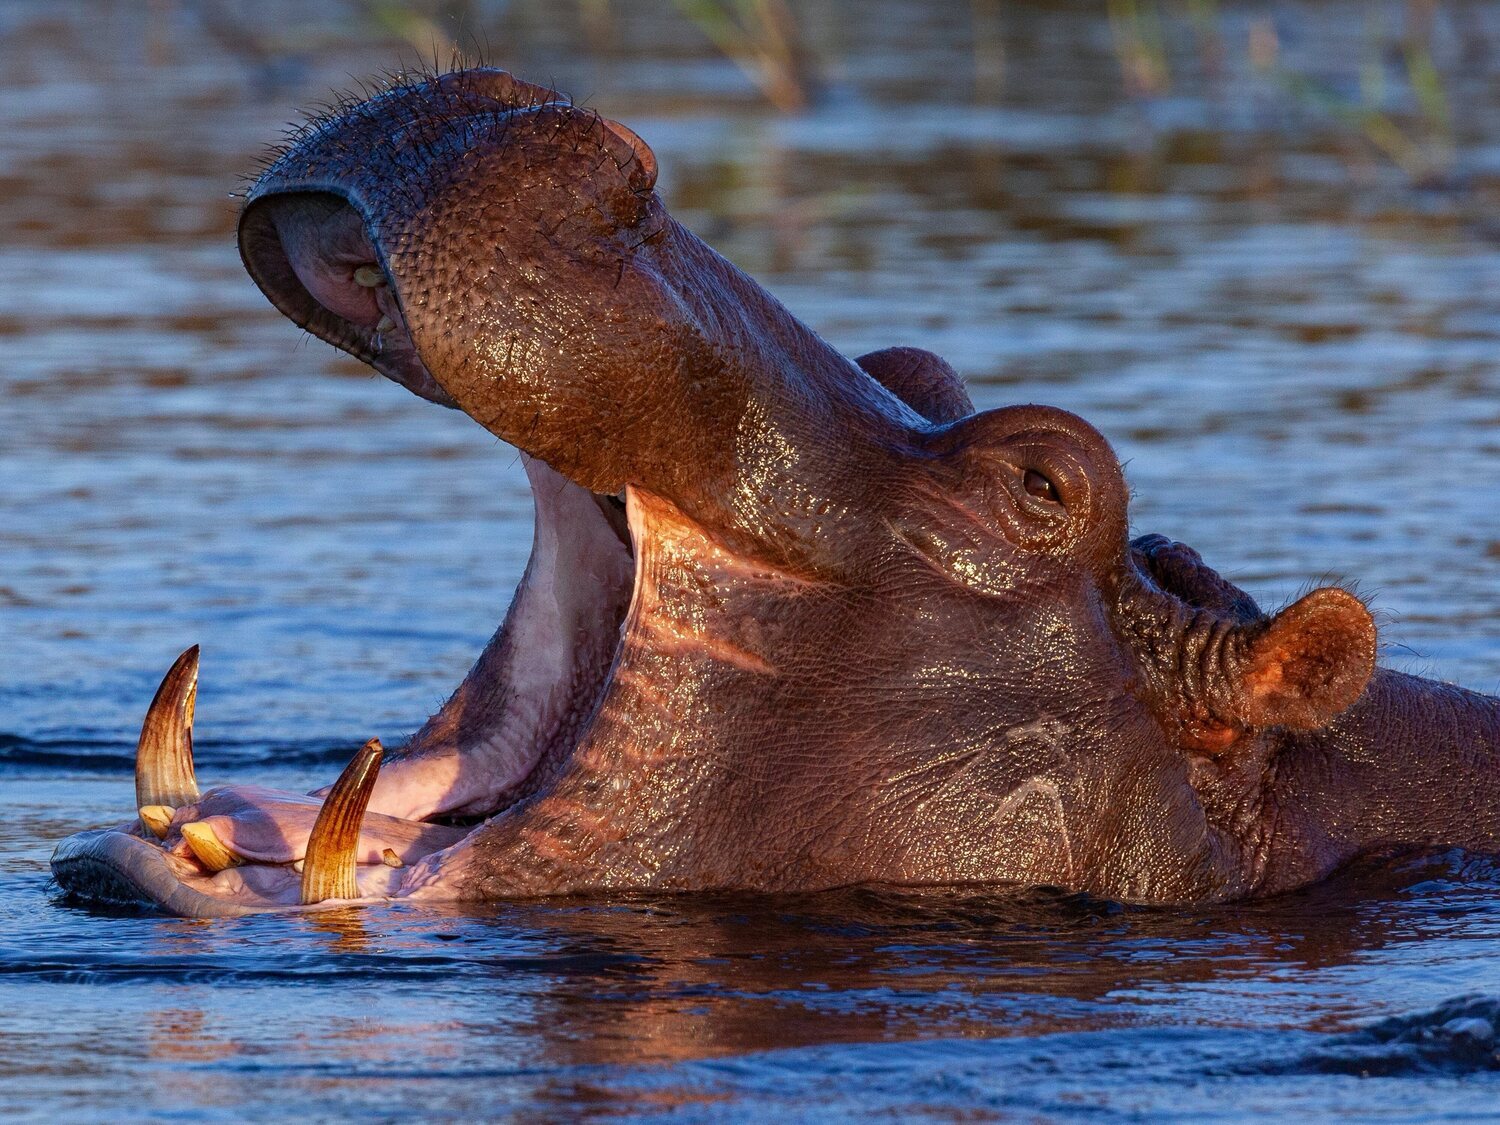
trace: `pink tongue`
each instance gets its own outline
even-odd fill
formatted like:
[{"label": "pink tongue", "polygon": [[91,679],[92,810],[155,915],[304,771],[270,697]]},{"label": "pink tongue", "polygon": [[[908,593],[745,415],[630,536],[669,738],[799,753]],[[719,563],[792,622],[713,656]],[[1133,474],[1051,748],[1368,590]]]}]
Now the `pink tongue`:
[{"label": "pink tongue", "polygon": [[384,290],[362,287],[353,281],[353,272],[358,266],[374,264],[377,258],[360,218],[353,208],[312,195],[275,211],[274,223],[293,271],[312,297],[327,309],[354,324],[373,329],[382,317],[376,294]]}]

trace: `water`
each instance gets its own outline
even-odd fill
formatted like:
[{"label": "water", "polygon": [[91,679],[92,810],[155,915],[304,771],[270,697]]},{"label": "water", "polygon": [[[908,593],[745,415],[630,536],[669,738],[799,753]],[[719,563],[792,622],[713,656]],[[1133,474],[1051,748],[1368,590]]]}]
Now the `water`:
[{"label": "water", "polygon": [[[289,327],[244,277],[232,246],[233,190],[294,107],[398,60],[403,49],[354,5],[6,1],[0,27],[0,793],[0,1110],[52,1119],[266,1116],[572,1114],[984,1117],[1231,1118],[1267,1113],[1404,1119],[1493,1113],[1493,1051],[1461,1036],[1440,1004],[1464,993],[1500,998],[1500,866],[1456,853],[1371,865],[1286,900],[1210,911],[1156,912],[1047,896],[837,894],[800,899],[511,904],[466,914],[386,910],[210,924],[84,911],[55,900],[45,860],[61,835],[126,815],[135,727],[159,676],[181,647],[201,641],[200,777],[311,788],[371,734],[396,741],[445,696],[498,621],[529,549],[529,494],[514,454],[462,417],[426,405]],[[1077,410],[1102,428],[1128,463],[1137,529],[1180,537],[1271,606],[1329,575],[1357,577],[1381,614],[1387,663],[1493,691],[1500,683],[1500,362],[1500,17],[1486,5],[1443,6],[1431,40],[1452,122],[1424,125],[1393,42],[1405,16],[1360,4],[1275,7],[1280,66],[1357,100],[1362,63],[1383,69],[1394,127],[1438,156],[1394,162],[1285,79],[1254,71],[1246,45],[1266,9],[1205,5],[1221,47],[1163,7],[1166,82],[1132,98],[1119,80],[1130,29],[1091,5],[888,4],[856,22],[833,2],[799,5],[827,87],[811,113],[781,117],[666,4],[613,4],[591,34],[570,13],[521,2],[467,6],[494,60],[561,86],[631,123],[658,151],[669,205],[846,351],[917,343],[955,362],[980,406],[1039,400]],[[1416,1016],[1423,1032],[1381,1040],[1371,1021]]]}]

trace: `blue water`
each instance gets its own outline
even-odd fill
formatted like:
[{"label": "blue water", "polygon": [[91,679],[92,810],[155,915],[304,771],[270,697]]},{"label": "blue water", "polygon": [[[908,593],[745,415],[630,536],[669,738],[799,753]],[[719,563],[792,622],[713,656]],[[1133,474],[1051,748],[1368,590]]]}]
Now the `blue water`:
[{"label": "blue water", "polygon": [[[1287,900],[1208,911],[1155,912],[1045,895],[967,894],[506,904],[470,914],[389,910],[209,923],[82,910],[57,900],[45,863],[57,838],[128,815],[136,725],[163,669],[187,643],[204,645],[198,716],[200,779],[322,785],[365,737],[400,740],[451,690],[497,622],[529,552],[530,496],[514,454],[463,417],[428,406],[291,328],[253,289],[234,255],[232,191],[295,108],[413,52],[353,4],[161,5],[10,0],[0,8],[0,839],[0,1111],[45,1118],[613,1115],[962,1118],[1235,1119],[1268,1113],[1392,1120],[1492,1115],[1500,971],[1500,865],[1456,854],[1377,862]],[[494,60],[560,85],[630,123],[657,149],[668,205],[846,351],[921,344],[956,363],[980,406],[1039,400],[1077,410],[1106,432],[1128,465],[1136,529],[1178,536],[1271,606],[1329,575],[1357,577],[1381,615],[1386,663],[1494,691],[1500,684],[1500,82],[1500,13],[1485,5],[1441,5],[1431,38],[1447,119],[1424,118],[1399,47],[1405,8],[1317,4],[1264,6],[1134,7],[1143,23],[1109,22],[1102,5],[884,4],[857,22],[831,0],[797,5],[825,87],[807,114],[783,116],[666,3],[605,4],[606,25],[519,1],[468,6]],[[1409,146],[1393,156],[1297,84],[1315,78],[1346,108],[1368,98]],[[1128,93],[1120,64],[1157,19],[1164,47]],[[1276,34],[1276,70],[1256,70],[1247,43]],[[1403,1033],[1364,1029],[1390,1018],[1415,1020]]]}]

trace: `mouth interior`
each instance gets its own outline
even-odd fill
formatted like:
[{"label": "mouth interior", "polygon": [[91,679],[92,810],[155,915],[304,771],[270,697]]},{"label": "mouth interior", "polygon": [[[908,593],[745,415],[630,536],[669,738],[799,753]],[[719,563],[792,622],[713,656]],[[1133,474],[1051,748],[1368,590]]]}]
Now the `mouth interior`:
[{"label": "mouth interior", "polygon": [[[468,824],[480,822],[544,789],[582,739],[606,692],[634,587],[634,558],[624,497],[593,493],[528,455],[523,459],[533,492],[535,523],[532,557],[499,629],[459,688],[384,768],[369,808],[395,816]],[[249,205],[241,224],[241,251],[249,272],[274,305],[294,322],[430,401],[457,406],[424,366],[379,247],[356,208],[333,192],[296,192],[265,197]]]}]

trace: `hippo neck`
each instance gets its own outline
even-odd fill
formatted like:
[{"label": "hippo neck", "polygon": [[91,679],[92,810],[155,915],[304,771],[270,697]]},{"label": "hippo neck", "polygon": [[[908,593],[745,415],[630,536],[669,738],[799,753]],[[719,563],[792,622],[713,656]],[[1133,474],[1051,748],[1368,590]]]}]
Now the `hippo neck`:
[{"label": "hippo neck", "polygon": [[1379,669],[1358,702],[1323,731],[1287,736],[1274,759],[1272,784],[1276,795],[1280,847],[1274,846],[1269,876],[1278,889],[1318,879],[1355,854],[1375,849],[1449,846],[1491,851],[1500,846],[1500,700],[1452,685]]}]

